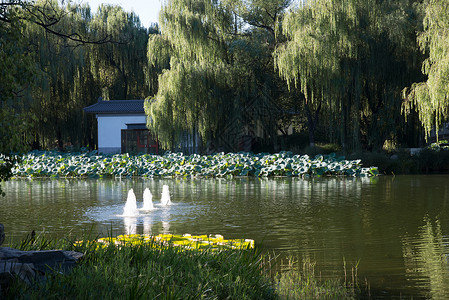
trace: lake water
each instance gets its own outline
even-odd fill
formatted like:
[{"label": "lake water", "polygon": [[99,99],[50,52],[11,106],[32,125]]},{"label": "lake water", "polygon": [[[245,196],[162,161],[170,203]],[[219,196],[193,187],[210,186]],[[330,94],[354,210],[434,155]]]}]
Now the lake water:
[{"label": "lake water", "polygon": [[[300,179],[294,178],[256,179],[111,179],[105,180],[53,179],[21,179],[8,181],[2,185],[7,197],[0,198],[0,222],[5,225],[8,245],[13,245],[33,230],[51,237],[64,237],[70,234],[80,237],[88,234],[101,236],[116,235],[126,233],[221,234],[226,238],[250,238],[255,240],[257,246],[280,255],[280,259],[289,256],[316,261],[316,270],[324,276],[344,277],[344,260],[349,276],[352,266],[357,266],[358,279],[362,282],[368,282],[373,297],[432,298],[436,299],[449,298],[449,265],[446,261],[449,248],[449,175],[430,175],[426,176],[383,176],[369,179],[339,178]],[[134,218],[121,218],[128,191],[132,187],[140,203],[144,189],[149,188],[152,192],[156,210]],[[168,184],[173,205],[166,207],[158,206],[164,184]]]}]

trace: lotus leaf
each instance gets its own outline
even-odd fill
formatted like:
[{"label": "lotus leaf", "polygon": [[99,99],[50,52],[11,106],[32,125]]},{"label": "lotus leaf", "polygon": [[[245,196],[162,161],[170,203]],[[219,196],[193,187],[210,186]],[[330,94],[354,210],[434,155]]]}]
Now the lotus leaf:
[{"label": "lotus leaf", "polygon": [[257,154],[243,152],[235,153],[219,153],[212,155],[203,156],[196,154],[186,156],[181,153],[173,153],[169,152],[163,155],[152,155],[148,154],[133,156],[127,154],[99,155],[95,152],[88,153],[74,154],[51,152],[33,151],[23,156],[20,163],[16,164],[12,171],[15,176],[88,176],[94,178],[108,176],[143,176],[147,177],[160,176],[192,176],[219,177],[235,175],[240,176],[255,176],[259,177],[272,176],[338,175],[355,176],[374,176],[378,175],[377,167],[361,168],[361,160],[348,161],[340,157],[336,159],[334,154],[324,156],[319,154],[312,160],[306,155],[294,155],[290,152],[282,152],[274,154],[261,153]]}]

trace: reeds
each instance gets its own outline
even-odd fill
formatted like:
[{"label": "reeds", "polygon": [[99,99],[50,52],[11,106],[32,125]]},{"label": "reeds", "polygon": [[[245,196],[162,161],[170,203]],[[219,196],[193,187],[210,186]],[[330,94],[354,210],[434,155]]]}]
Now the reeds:
[{"label": "reeds", "polygon": [[315,272],[315,264],[309,260],[304,260],[302,267],[298,268],[296,261],[292,259],[276,276],[270,276],[278,258],[263,254],[257,249],[238,250],[234,249],[219,250],[209,249],[191,249],[187,250],[182,247],[163,244],[155,245],[148,243],[117,245],[112,243],[99,245],[91,238],[78,242],[74,239],[68,238],[56,241],[49,241],[43,236],[29,236],[16,247],[24,250],[55,249],[72,250],[84,253],[84,257],[70,274],[46,274],[46,280],[37,282],[31,286],[18,281],[12,286],[0,298],[11,299],[221,299],[354,299],[357,295],[357,270],[352,270],[351,275],[341,280],[333,279],[323,280]]},{"label": "reeds", "polygon": [[[12,299],[272,299],[276,298],[270,279],[261,273],[260,254],[255,250],[238,250],[210,251],[206,249],[185,251],[180,247],[165,245],[156,247],[147,243],[130,246],[118,246],[110,244],[105,247],[97,247],[93,242],[75,243],[66,240],[56,243],[66,250],[73,250],[82,252],[86,255],[75,269],[68,275],[56,274],[48,274],[46,280],[29,287],[19,282],[14,286],[10,288],[8,294],[3,296]],[[51,242],[38,242],[39,245],[57,245]],[[21,244],[29,249],[29,242]]]},{"label": "reeds", "polygon": [[[349,278],[345,276],[344,280],[333,278],[323,279],[320,274],[316,274],[315,268],[316,264],[307,258],[302,260],[302,264],[298,264],[299,259],[289,257],[286,264],[281,267],[281,272],[275,276],[276,284],[276,291],[279,297],[284,300],[291,299],[355,299],[360,295],[357,282],[357,266],[353,266],[351,271],[352,281],[348,281]],[[346,276],[346,264],[344,261],[344,272]]]}]

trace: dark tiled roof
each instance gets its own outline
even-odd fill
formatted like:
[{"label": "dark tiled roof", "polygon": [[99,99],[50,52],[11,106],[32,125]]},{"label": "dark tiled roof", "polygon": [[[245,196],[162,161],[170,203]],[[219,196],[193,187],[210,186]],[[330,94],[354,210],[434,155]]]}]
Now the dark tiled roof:
[{"label": "dark tiled roof", "polygon": [[144,100],[115,100],[105,101],[101,100],[96,103],[90,106],[84,108],[84,111],[88,113],[94,113],[98,114],[105,113],[103,114],[118,113],[144,113]]}]

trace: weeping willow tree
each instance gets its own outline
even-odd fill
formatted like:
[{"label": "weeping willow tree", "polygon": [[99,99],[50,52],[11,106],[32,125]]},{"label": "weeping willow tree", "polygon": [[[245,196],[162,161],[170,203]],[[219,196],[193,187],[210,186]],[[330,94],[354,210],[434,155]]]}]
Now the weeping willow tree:
[{"label": "weeping willow tree", "polygon": [[106,5],[102,4],[98,9],[97,13],[89,23],[89,29],[97,36],[107,37],[113,42],[107,43],[91,45],[88,53],[90,65],[90,69],[94,79],[102,90],[102,97],[107,100],[112,99],[142,99],[149,94],[149,90],[145,84],[146,50],[148,38],[148,30],[142,26],[138,17],[132,12],[125,12],[120,6]]},{"label": "weeping willow tree", "polygon": [[24,137],[24,133],[28,128],[27,117],[19,113],[25,101],[23,99],[26,95],[25,91],[33,82],[32,78],[36,71],[33,61],[28,54],[26,40],[22,35],[24,29],[22,25],[17,22],[18,18],[17,11],[11,9],[1,11],[0,17],[11,22],[0,23],[0,195],[4,196],[1,186],[2,182],[8,180],[12,175],[11,169],[15,162],[11,156],[11,152],[24,151],[28,150]]},{"label": "weeping willow tree", "polygon": [[[291,10],[284,18],[282,24],[282,32],[288,41],[277,48],[274,54],[276,66],[280,74],[287,82],[289,89],[298,88],[304,96],[305,102],[308,108],[308,123],[311,145],[314,145],[314,132],[318,115],[322,105],[329,107],[333,106],[338,109],[348,109],[348,105],[342,101],[351,99],[343,99],[348,76],[347,71],[342,64],[343,60],[349,61],[358,59],[361,43],[356,36],[360,26],[360,1],[354,0],[318,0],[305,2],[299,8]],[[355,96],[351,101],[360,102],[360,83],[355,76],[352,85]],[[309,109],[315,106],[315,117],[313,117]],[[355,104],[353,114],[357,113],[359,104]],[[367,1],[365,5],[372,6],[373,1]],[[345,119],[341,125],[346,126]]]},{"label": "weeping willow tree", "polygon": [[[281,44],[274,53],[275,64],[280,74],[287,82],[289,89],[298,89],[303,95],[309,122],[310,143],[314,142],[314,131],[320,109],[327,125],[326,129],[333,140],[337,140],[348,150],[360,150],[364,140],[365,147],[379,146],[390,134],[394,133],[400,122],[397,118],[400,104],[400,91],[403,84],[411,81],[407,72],[413,69],[414,50],[413,43],[410,37],[414,30],[412,1],[382,1],[370,0],[366,1],[356,0],[316,0],[304,2],[287,13],[279,30],[286,37],[286,42]],[[310,113],[314,107],[315,117]]]},{"label": "weeping willow tree", "polygon": [[27,101],[27,89],[34,84],[33,78],[37,71],[32,58],[27,51],[27,42],[23,35],[24,27],[18,20],[19,16],[17,11],[11,9],[4,13],[6,18],[11,21],[0,26],[0,154],[9,154],[16,151],[22,151],[27,149],[23,134],[28,127],[26,122],[28,118],[20,113]]},{"label": "weeping willow tree", "polygon": [[[95,118],[83,114],[83,107],[90,105],[101,95],[115,99],[144,98],[149,92],[145,77],[149,75],[143,71],[147,64],[145,56],[148,31],[140,25],[139,19],[132,13],[126,13],[120,7],[102,6],[96,15],[92,15],[89,5],[79,5],[69,1],[39,0],[31,2],[19,2],[14,8],[15,18],[8,16],[5,29],[10,26],[16,29],[8,33],[8,41],[3,47],[8,46],[8,59],[2,60],[6,67],[1,70],[5,73],[4,87],[8,87],[8,93],[2,91],[2,96],[9,105],[7,115],[13,115],[27,124],[27,129],[16,134],[22,143],[35,148],[57,148],[62,149],[65,145],[79,147],[88,145],[93,146],[95,142]],[[13,82],[6,80],[18,71],[17,79]],[[15,131],[1,127],[10,133],[1,136],[10,137]],[[11,56],[11,49],[16,49],[17,56]],[[23,127],[13,126],[18,129]]]},{"label": "weeping willow tree", "polygon": [[159,89],[154,101],[146,102],[146,112],[150,116],[148,126],[156,133],[163,146],[169,148],[179,142],[180,134],[185,131],[198,131],[204,139],[217,127],[217,117],[223,103],[223,95],[219,91],[228,87],[230,78],[227,59],[226,38],[225,33],[231,31],[232,16],[228,10],[220,4],[205,0],[191,1],[174,0],[167,3],[160,12],[160,20],[161,35],[151,36],[148,45],[148,61],[151,66],[162,65],[169,66],[158,78]]},{"label": "weeping willow tree", "polygon": [[146,103],[146,111],[149,117],[148,127],[155,132],[164,147],[170,148],[179,142],[183,132],[198,132],[203,141],[211,141],[226,133],[240,132],[235,136],[258,125],[263,117],[265,121],[271,118],[263,114],[261,101],[271,102],[271,90],[268,86],[273,73],[272,68],[265,68],[271,61],[271,53],[274,41],[274,25],[277,19],[276,14],[281,13],[289,1],[247,1],[173,0],[167,2],[160,12],[161,35],[150,36],[147,55],[150,66],[164,69],[158,79],[158,91],[153,100]]},{"label": "weeping willow tree", "polygon": [[[26,33],[34,60],[39,69],[36,79],[36,86],[30,91],[31,97],[27,108],[33,115],[32,129],[29,134],[29,138],[35,147],[57,147],[62,150],[64,143],[79,144],[83,139],[83,134],[90,130],[80,112],[91,94],[82,92],[82,87],[86,74],[85,70],[86,62],[85,57],[86,49],[70,39],[61,39],[58,35],[50,34],[41,26],[33,22],[26,22]],[[36,1],[35,8],[43,11],[48,10],[48,14],[64,14],[64,18],[60,20],[53,30],[64,32],[78,32],[82,34],[87,32],[90,9],[86,6],[82,7],[69,5],[59,6],[55,0],[50,6],[48,1]]]},{"label": "weeping willow tree", "polygon": [[426,0],[423,4],[425,15],[423,22],[424,31],[418,34],[418,42],[422,51],[428,54],[428,58],[422,64],[422,73],[427,76],[427,80],[422,82],[412,84],[411,88],[407,88],[403,90],[405,101],[403,107],[403,111],[407,116],[413,109],[418,112],[420,121],[425,128],[426,141],[432,129],[436,129],[436,136],[438,140],[438,127],[447,119],[449,111],[449,9],[449,0]]}]

